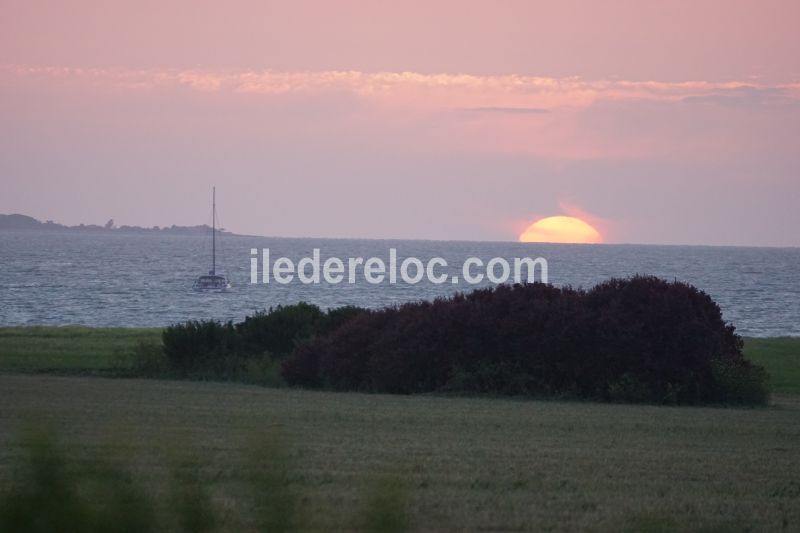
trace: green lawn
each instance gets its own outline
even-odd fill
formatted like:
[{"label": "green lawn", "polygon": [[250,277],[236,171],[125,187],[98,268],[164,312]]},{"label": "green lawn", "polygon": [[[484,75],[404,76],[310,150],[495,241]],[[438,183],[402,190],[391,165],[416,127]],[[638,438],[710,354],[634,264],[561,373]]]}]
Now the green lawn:
[{"label": "green lawn", "polygon": [[120,357],[141,341],[159,341],[161,330],[157,328],[142,329],[130,328],[92,328],[80,326],[51,327],[46,325],[33,327],[0,327],[0,371],[31,372],[92,372],[111,369],[120,364]]},{"label": "green lawn", "polygon": [[777,338],[746,338],[744,351],[747,358],[756,363],[765,367],[770,375],[770,380],[773,391],[800,394],[800,337],[779,337]]},{"label": "green lawn", "polygon": [[[253,530],[253,515],[276,498],[292,512],[296,526],[315,531],[349,531],[365,528],[369,516],[399,508],[414,529],[428,531],[800,531],[800,396],[778,394],[769,409],[689,408],[561,402],[376,395],[273,389],[233,384],[0,374],[0,491],[5,490],[22,455],[17,430],[39,416],[49,418],[63,442],[69,466],[95,468],[105,461],[126,468],[164,514],[173,506],[168,492],[176,463],[188,464],[195,482],[208,491],[219,529],[230,531]],[[248,480],[267,462],[252,462],[253,445],[258,442],[280,442],[286,475],[270,483],[265,496],[254,500]],[[397,487],[387,497],[385,487]]]}]

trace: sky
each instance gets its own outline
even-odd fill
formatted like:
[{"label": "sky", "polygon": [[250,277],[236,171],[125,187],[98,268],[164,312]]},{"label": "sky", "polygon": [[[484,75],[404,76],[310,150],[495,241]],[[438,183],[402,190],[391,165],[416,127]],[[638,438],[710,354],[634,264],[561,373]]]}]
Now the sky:
[{"label": "sky", "polygon": [[0,6],[0,213],[20,213],[68,224],[106,222],[149,226],[209,224],[211,187],[216,186],[222,225],[238,233],[294,237],[337,237],[512,241],[537,218],[559,215],[579,216],[599,229],[607,243],[800,246],[800,31],[800,2],[739,0],[558,2],[500,0],[354,1],[73,1],[3,0]]}]

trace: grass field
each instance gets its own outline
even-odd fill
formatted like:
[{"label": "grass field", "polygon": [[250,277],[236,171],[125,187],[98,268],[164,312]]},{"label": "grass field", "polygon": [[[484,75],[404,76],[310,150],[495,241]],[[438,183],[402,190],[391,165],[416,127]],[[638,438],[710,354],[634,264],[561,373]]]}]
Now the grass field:
[{"label": "grass field", "polygon": [[390,504],[404,509],[413,530],[749,531],[798,531],[800,520],[800,395],[776,395],[772,407],[759,409],[682,408],[578,403],[327,393],[224,384],[33,375],[0,375],[0,486],[5,486],[20,455],[16,431],[34,416],[46,416],[58,430],[71,462],[124,461],[153,497],[170,506],[163,496],[177,449],[192,455],[199,484],[211,488],[211,498],[223,530],[248,530],[248,501],[243,488],[251,467],[246,459],[253,437],[278,439],[284,443],[290,473],[281,489],[293,499],[297,524],[305,528],[322,531],[364,528],[375,489],[388,481],[399,488]]},{"label": "grass field", "polygon": [[142,341],[159,342],[161,330],[157,328],[142,329],[132,328],[93,328],[78,326],[51,327],[47,326],[36,326],[32,327],[0,327],[0,371],[37,372],[92,372],[111,369],[121,364],[120,356]]},{"label": "grass field", "polygon": [[777,338],[749,338],[745,340],[745,355],[752,361],[765,367],[769,371],[772,389],[777,392],[783,392],[800,394],[800,337],[779,337]]},{"label": "grass field", "polygon": [[106,374],[124,367],[124,355],[139,342],[158,342],[159,329],[37,327],[0,329],[0,489],[7,488],[25,454],[19,437],[29,420],[47,419],[62,440],[69,465],[117,464],[129,470],[164,515],[174,504],[169,495],[176,464],[188,464],[199,493],[208,488],[218,527],[228,531],[254,530],[258,508],[271,505],[250,495],[254,443],[277,443],[288,474],[266,492],[285,509],[293,509],[295,525],[309,530],[391,530],[379,517],[395,513],[416,530],[755,531],[800,530],[800,355],[800,338],[745,339],[746,356],[769,369],[775,393],[771,407],[759,409],[681,408],[580,403],[325,393],[224,384],[92,377],[73,374]]}]

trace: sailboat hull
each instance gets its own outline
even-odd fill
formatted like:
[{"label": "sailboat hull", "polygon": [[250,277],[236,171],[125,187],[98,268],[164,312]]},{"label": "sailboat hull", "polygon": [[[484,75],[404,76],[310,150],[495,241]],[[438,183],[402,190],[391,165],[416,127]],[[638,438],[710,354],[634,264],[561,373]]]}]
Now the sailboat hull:
[{"label": "sailboat hull", "polygon": [[224,276],[218,275],[208,275],[204,276],[201,276],[194,282],[193,289],[202,292],[225,292],[231,289],[231,284]]}]

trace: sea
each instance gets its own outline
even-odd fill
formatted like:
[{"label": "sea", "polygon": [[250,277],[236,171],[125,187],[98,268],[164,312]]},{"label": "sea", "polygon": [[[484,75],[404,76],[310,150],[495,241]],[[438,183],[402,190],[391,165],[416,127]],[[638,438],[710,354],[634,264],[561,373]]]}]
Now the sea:
[{"label": "sea", "polygon": [[[486,262],[498,256],[513,264],[514,258],[545,258],[548,264],[548,282],[558,286],[589,287],[608,278],[644,274],[688,282],[706,292],[721,306],[725,320],[736,326],[738,333],[748,336],[800,336],[800,248],[713,247],[705,246],[527,244],[502,242],[336,239],[248,237],[225,235],[217,239],[217,267],[226,273],[234,286],[226,293],[200,293],[191,288],[195,278],[211,269],[211,236],[195,235],[26,231],[0,230],[0,325],[69,325],[145,327],[163,326],[192,319],[238,320],[271,307],[305,301],[325,309],[348,305],[378,308],[409,302],[432,299],[491,285],[488,279],[477,285],[450,282],[452,276],[458,277],[467,258],[476,257]],[[296,278],[290,283],[251,283],[251,249],[256,249],[260,260],[263,248],[269,248],[271,260],[284,256],[296,263],[319,248],[322,263],[328,258],[378,257],[388,264],[390,249],[395,248],[399,262],[410,256],[425,262],[434,257],[446,259],[448,267],[436,270],[449,276],[447,283],[437,284],[424,280],[418,283],[368,283],[361,274],[353,284],[304,283]]]}]

